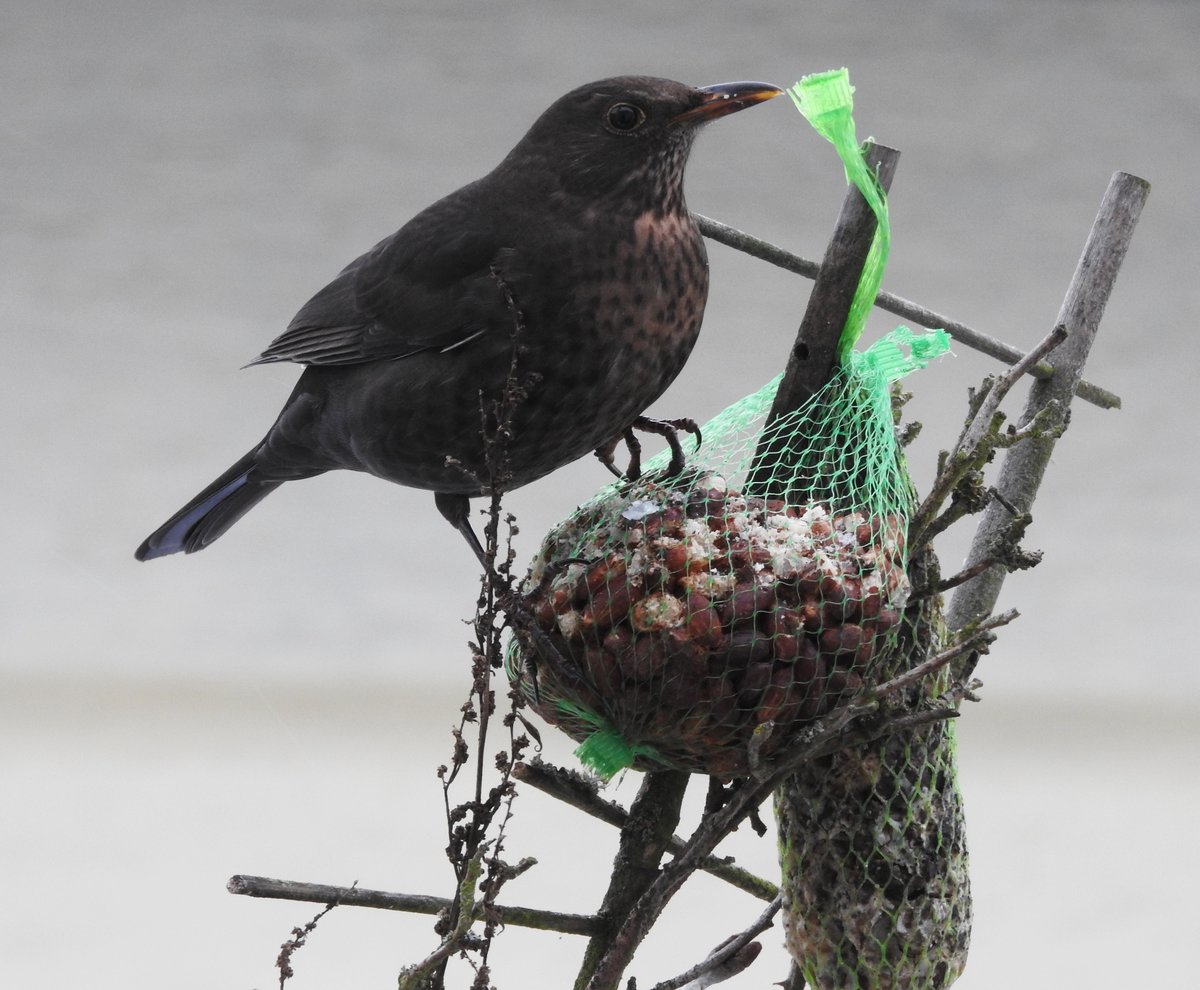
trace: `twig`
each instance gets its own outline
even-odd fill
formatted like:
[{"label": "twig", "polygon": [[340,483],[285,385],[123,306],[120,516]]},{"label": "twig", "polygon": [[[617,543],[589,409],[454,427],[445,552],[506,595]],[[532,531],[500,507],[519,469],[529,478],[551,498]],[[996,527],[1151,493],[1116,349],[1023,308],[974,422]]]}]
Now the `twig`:
[{"label": "twig", "polygon": [[[965,515],[985,509],[989,498],[1001,497],[995,489],[984,491],[982,468],[991,461],[997,449],[1007,449],[1026,439],[1061,431],[1061,424],[1053,420],[1051,407],[1044,408],[1019,429],[1010,428],[1004,435],[999,431],[1005,416],[999,412],[1000,404],[1034,361],[1056,348],[1068,335],[1066,327],[1059,323],[1025,358],[1002,375],[988,378],[978,391],[972,393],[968,417],[952,450],[943,453],[934,482],[912,517],[909,529],[910,547],[917,548],[925,545]],[[953,503],[940,515],[935,515],[950,496]]]},{"label": "twig", "polygon": [[[939,535],[966,515],[982,512],[994,503],[1008,510],[1012,517],[1007,526],[999,529],[989,555],[990,562],[982,565],[983,558],[976,558],[967,569],[982,572],[992,565],[1003,564],[1011,571],[1029,564],[1017,563],[1013,553],[996,553],[994,547],[1002,545],[1015,545],[1028,525],[1028,513],[1020,513],[996,487],[985,488],[983,468],[993,460],[997,450],[1008,450],[1027,440],[1057,438],[1065,431],[1065,420],[1056,401],[1051,401],[1020,427],[1010,426],[1002,432],[1005,415],[992,407],[989,423],[975,415],[987,402],[994,379],[988,378],[973,397],[968,419],[952,453],[943,450],[936,476],[926,496],[912,516],[909,527],[910,550],[916,550],[928,545]],[[984,432],[974,447],[966,447],[966,436],[973,423],[979,423]],[[1021,534],[1014,538],[1009,535],[1019,529]],[[951,500],[949,506],[941,509],[947,498]],[[927,588],[918,594],[928,594],[931,590]]]},{"label": "twig", "polygon": [[865,745],[881,739],[886,735],[896,735],[911,731],[938,722],[957,719],[961,713],[954,707],[939,707],[920,710],[892,717],[886,722],[886,731],[863,735],[860,741]]},{"label": "twig", "polygon": [[[952,449],[943,452],[934,482],[913,515],[908,532],[908,541],[912,547],[924,546],[966,515],[983,510],[991,497],[997,496],[995,490],[984,492],[982,469],[1000,446],[1009,446],[1026,436],[1017,430],[1005,439],[999,431],[1005,417],[1000,411],[1000,404],[1022,377],[1028,365],[1059,345],[1067,335],[1067,329],[1059,323],[1025,358],[1001,376],[986,378],[978,391],[973,391],[966,421]],[[934,515],[951,496],[954,502],[939,516]],[[1044,424],[1031,422],[1026,426],[1029,432]]]},{"label": "twig", "polygon": [[[725,941],[704,960],[678,976],[655,985],[651,990],[675,990],[723,966],[735,957],[760,934],[773,926],[773,919],[782,907],[782,895],[778,893],[765,910],[747,929]],[[725,980],[744,970],[754,958],[745,961],[734,971],[723,973],[719,980],[698,983],[697,990]]]},{"label": "twig", "polygon": [[1067,328],[1060,322],[1029,352],[1002,375],[994,380],[974,416],[961,437],[956,453],[973,451],[983,440],[1001,403],[1018,381],[1044,356],[1059,346],[1068,336]]},{"label": "twig", "polygon": [[[886,291],[879,291],[874,305],[926,328],[943,328],[957,342],[1008,364],[1013,364],[1022,360],[1026,353],[1000,340],[916,303]],[[703,215],[693,214],[701,233],[713,240],[797,274],[815,279],[822,267],[819,263],[801,257],[771,243]],[[1112,392],[1087,381],[1079,380],[1074,392],[1080,398],[1104,409],[1120,409],[1122,399]],[[1056,371],[1053,365],[1040,361],[1027,370],[1030,375],[1039,379],[1050,379]]]},{"label": "twig", "polygon": [[692,213],[700,231],[704,236],[749,255],[810,279],[815,279],[821,271],[821,263],[797,255],[781,247],[717,220],[698,213]]},{"label": "twig", "polygon": [[[962,569],[949,577],[941,579],[931,587],[922,591],[920,597],[936,594],[941,594],[962,584],[999,562],[996,557],[991,556]],[[910,601],[917,596],[916,592],[910,596]]]},{"label": "twig", "polygon": [[275,965],[280,971],[279,986],[282,990],[288,979],[295,975],[291,963],[293,954],[305,945],[308,937],[316,928],[321,919],[341,903],[340,898],[329,899],[327,906],[302,927],[292,928],[291,937],[282,944]]},{"label": "twig", "polygon": [[[378,890],[290,881],[251,875],[234,875],[226,884],[230,893],[247,896],[319,903],[336,902],[343,905],[364,907],[436,916],[450,907],[450,900],[442,897],[396,893]],[[594,917],[513,905],[494,905],[505,925],[576,935],[592,936],[599,928]],[[481,918],[484,906],[482,901],[473,905],[472,919]]]},{"label": "twig", "polygon": [[[426,960],[401,972],[400,987],[420,984],[422,990],[442,990],[447,960],[461,951],[476,970],[476,986],[487,986],[489,950],[503,920],[496,900],[503,885],[536,862],[530,859],[512,867],[501,859],[515,791],[510,772],[529,741],[515,733],[517,694],[509,693],[513,707],[503,721],[509,736],[509,748],[494,757],[500,780],[485,793],[484,778],[489,727],[497,705],[492,675],[503,666],[501,634],[506,620],[501,610],[515,598],[511,570],[514,554],[512,546],[513,517],[508,515],[507,553],[500,560],[502,496],[512,478],[507,457],[514,412],[525,399],[530,382],[519,379],[519,365],[525,326],[522,312],[501,272],[493,266],[488,273],[504,298],[511,321],[509,370],[500,396],[489,398],[480,390],[480,424],[489,501],[482,549],[467,523],[463,530],[482,560],[483,570],[473,627],[471,687],[458,727],[453,730],[455,741],[450,770],[440,766],[448,839],[446,851],[456,878],[456,896],[449,901],[434,930],[444,941]],[[470,754],[463,733],[468,722],[476,723],[474,798],[451,808],[450,788]],[[484,921],[482,936],[471,935],[470,927],[478,917]],[[522,624],[516,616],[509,616],[514,629]],[[478,905],[474,901],[476,890],[483,893]]]},{"label": "twig", "polygon": [[1019,612],[1013,608],[986,619],[965,630],[955,644],[898,675],[889,681],[871,689],[866,693],[868,701],[857,704],[866,704],[871,700],[895,694],[942,668],[956,658],[979,648],[981,641],[994,629],[1008,624],[1019,617]]},{"label": "twig", "polygon": [[[579,775],[538,761],[517,764],[513,774],[515,778],[602,821],[619,828],[624,826],[628,819],[628,812],[618,804],[601,798],[595,791],[595,787]],[[702,861],[699,869],[761,900],[770,902],[778,893],[778,886],[721,857],[711,856]],[[681,852],[686,846],[685,840],[678,836],[670,836],[666,850],[673,855]]]}]

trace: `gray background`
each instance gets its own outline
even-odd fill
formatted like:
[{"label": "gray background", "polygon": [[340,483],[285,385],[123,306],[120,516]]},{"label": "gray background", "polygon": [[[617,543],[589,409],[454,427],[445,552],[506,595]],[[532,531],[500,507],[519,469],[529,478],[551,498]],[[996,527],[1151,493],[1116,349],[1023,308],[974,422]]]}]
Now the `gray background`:
[{"label": "gray background", "polygon": [[[206,553],[138,566],[131,552],[144,535],[260,437],[295,379],[289,366],[238,371],[344,263],[435,198],[490,169],[548,102],[584,80],[637,71],[702,83],[749,77],[789,84],[802,74],[847,64],[857,89],[858,130],[904,151],[892,198],[894,248],[884,287],[1027,348],[1049,330],[1110,173],[1123,168],[1154,186],[1087,373],[1125,398],[1121,413],[1078,404],[1045,486],[1029,541],[1047,552],[1043,566],[1010,579],[1003,602],[1026,613],[984,662],[985,700],[962,719],[960,754],[973,850],[978,920],[964,987],[1182,985],[1197,928],[1195,839],[1198,675],[1188,610],[1198,590],[1189,510],[1195,473],[1196,163],[1200,158],[1200,8],[1191,3],[563,3],[67,2],[5,3],[0,29],[0,303],[4,332],[0,409],[5,441],[0,586],[0,879],[0,982],[7,986],[269,986],[276,946],[317,908],[230,898],[221,885],[234,872],[448,894],[436,766],[449,755],[448,728],[467,689],[465,644],[476,569],[425,494],[346,474],[285,486]],[[818,258],[844,192],[841,167],[785,99],[714,125],[698,143],[688,177],[691,207]],[[809,291],[807,282],[713,245],[710,309],[695,357],[656,411],[705,419],[777,371]],[[519,800],[508,851],[543,859],[507,896],[581,912],[598,902],[614,836],[528,793]],[[345,909],[330,915],[297,959],[295,986],[392,986],[396,970],[433,946],[428,920]],[[759,913],[756,903],[701,879],[669,914],[635,970],[645,985],[674,974]],[[967,387],[995,365],[961,348],[912,381],[926,434],[911,456],[918,480],[957,430]],[[573,939],[512,931],[499,941],[492,972],[499,986],[562,987],[580,946]],[[587,460],[511,497],[525,557],[545,529],[605,480]],[[785,971],[776,932],[758,965],[729,987],[763,987]],[[769,874],[773,842],[739,834],[729,851]],[[549,756],[569,762],[569,746],[547,733]],[[942,547],[948,565],[962,557],[963,534]],[[876,313],[869,337],[896,324]]]}]

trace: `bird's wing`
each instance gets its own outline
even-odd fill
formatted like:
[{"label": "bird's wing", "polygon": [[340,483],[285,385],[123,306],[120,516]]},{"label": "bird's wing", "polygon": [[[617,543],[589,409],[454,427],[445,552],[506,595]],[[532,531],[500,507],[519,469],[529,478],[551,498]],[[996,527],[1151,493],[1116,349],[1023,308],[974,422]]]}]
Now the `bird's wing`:
[{"label": "bird's wing", "polygon": [[464,345],[512,323],[503,287],[493,272],[506,281],[521,279],[522,266],[514,250],[453,197],[436,204],[350,264],[302,308],[283,333],[251,364],[287,361],[312,365],[344,365],[401,358],[427,350],[449,350]]}]

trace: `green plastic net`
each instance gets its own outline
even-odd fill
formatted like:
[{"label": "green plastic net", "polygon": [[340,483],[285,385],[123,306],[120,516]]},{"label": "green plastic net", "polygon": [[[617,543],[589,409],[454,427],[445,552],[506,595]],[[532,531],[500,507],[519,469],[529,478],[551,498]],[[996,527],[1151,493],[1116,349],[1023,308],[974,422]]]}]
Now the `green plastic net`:
[{"label": "green plastic net", "polygon": [[526,586],[528,602],[554,651],[531,662],[517,651],[510,655],[510,674],[520,680],[531,706],[582,743],[579,758],[606,777],[625,766],[666,766],[724,776],[750,773],[753,761],[781,750],[798,730],[858,691],[890,647],[908,594],[904,536],[912,499],[892,427],[889,384],[946,349],[941,332],[919,337],[901,327],[864,352],[852,354],[843,371],[800,410],[760,431],[779,380],[740,401],[703,426],[703,467],[693,466],[674,479],[660,476],[666,457],[648,463],[645,481],[610,486],[549,533],[534,563]]}]

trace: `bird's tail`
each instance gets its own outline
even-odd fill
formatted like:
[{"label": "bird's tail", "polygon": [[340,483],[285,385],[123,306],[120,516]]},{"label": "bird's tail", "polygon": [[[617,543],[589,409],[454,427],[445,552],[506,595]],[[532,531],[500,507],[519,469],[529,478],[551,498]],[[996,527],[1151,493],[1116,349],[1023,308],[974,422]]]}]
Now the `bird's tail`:
[{"label": "bird's tail", "polygon": [[191,553],[202,549],[218,538],[257,503],[283,482],[258,479],[254,467],[256,448],[243,457],[147,538],[135,552],[137,560],[147,560],[180,552]]}]

